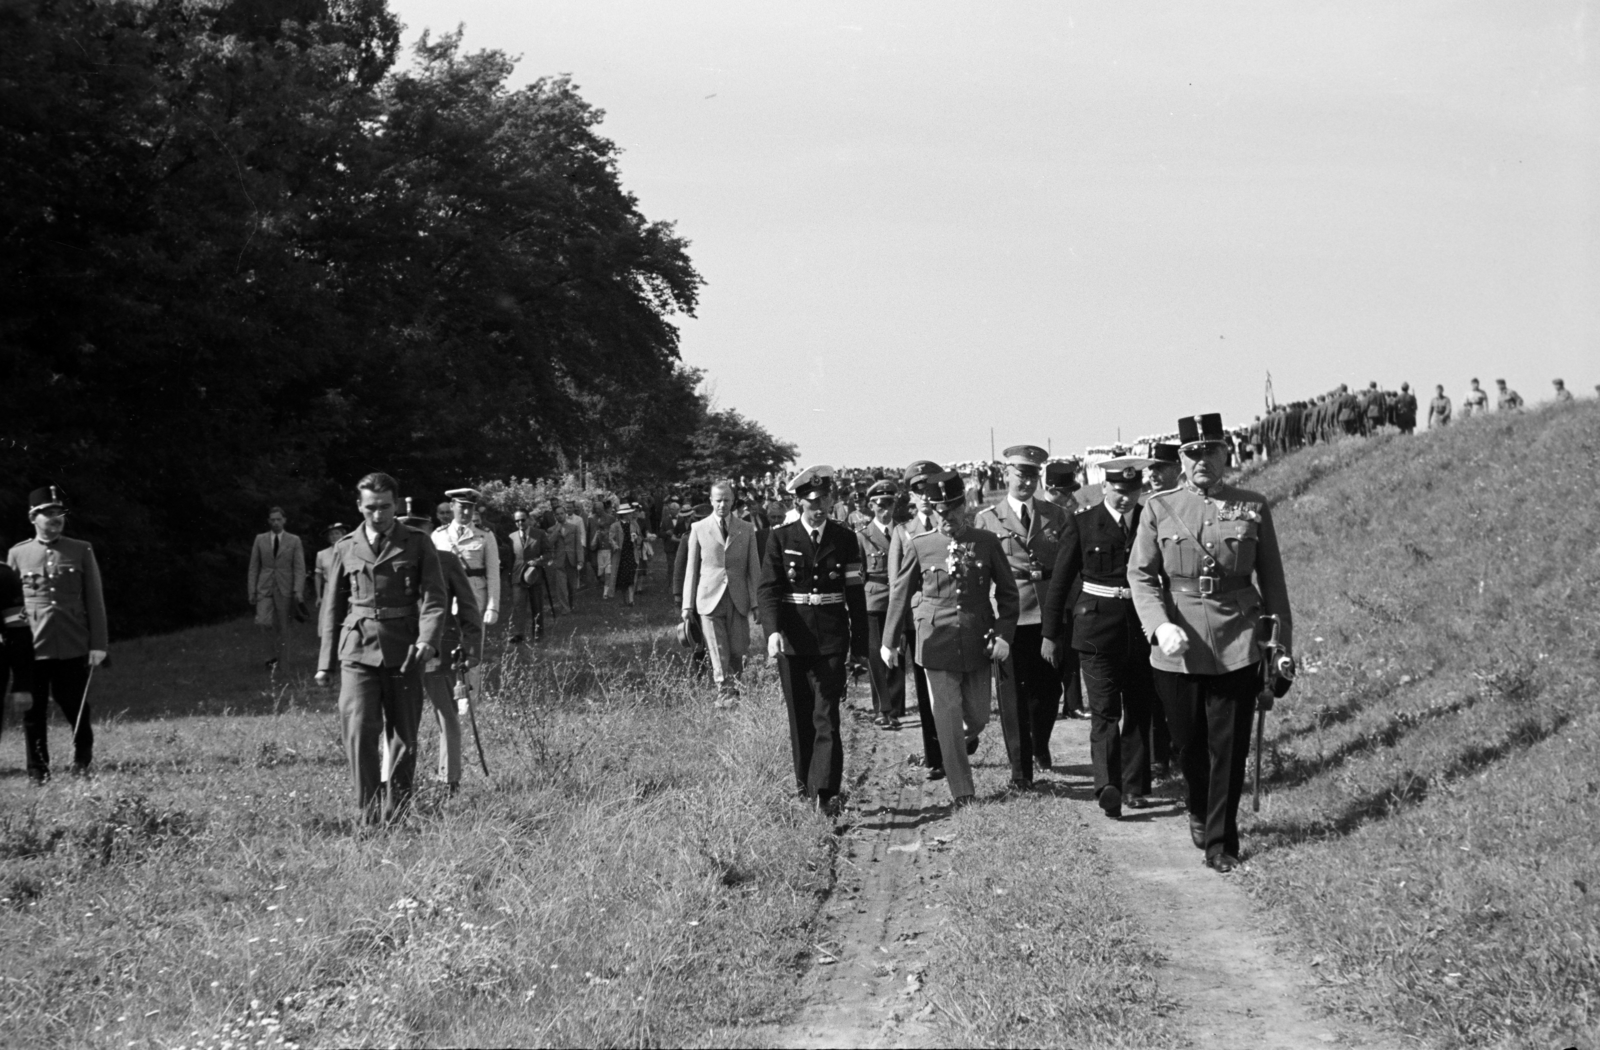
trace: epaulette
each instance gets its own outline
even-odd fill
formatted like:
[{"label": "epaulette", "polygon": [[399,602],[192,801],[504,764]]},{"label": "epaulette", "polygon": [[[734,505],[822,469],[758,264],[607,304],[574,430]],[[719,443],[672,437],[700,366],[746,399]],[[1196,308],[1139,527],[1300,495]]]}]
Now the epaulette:
[{"label": "epaulette", "polygon": [[991,504],[980,509],[974,517],[981,516],[985,514],[989,514],[998,517],[997,504]]}]

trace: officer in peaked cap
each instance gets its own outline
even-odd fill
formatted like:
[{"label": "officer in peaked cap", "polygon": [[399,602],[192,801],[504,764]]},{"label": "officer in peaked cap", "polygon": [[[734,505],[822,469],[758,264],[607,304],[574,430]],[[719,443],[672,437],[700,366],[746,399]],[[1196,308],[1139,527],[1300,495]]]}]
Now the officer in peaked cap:
[{"label": "officer in peaked cap", "polygon": [[1227,454],[1220,414],[1183,417],[1179,422],[1180,452],[1187,464],[1187,478],[1179,488],[1151,495],[1139,520],[1127,579],[1145,637],[1153,643],[1149,660],[1186,781],[1191,837],[1211,868],[1226,873],[1239,865],[1240,847],[1237,818],[1248,753],[1251,717],[1262,681],[1259,621],[1264,614],[1277,617],[1286,654],[1292,647],[1292,621],[1281,556],[1269,504],[1260,494],[1236,487],[1225,480]]},{"label": "officer in peaked cap", "polygon": [[460,561],[474,592],[485,628],[497,622],[501,587],[498,544],[491,531],[471,524],[471,519],[481,500],[481,493],[473,488],[466,487],[449,490],[445,494],[453,503],[453,520],[433,530],[432,539],[437,550],[453,552]]},{"label": "officer in peaked cap", "polygon": [[890,576],[889,555],[896,526],[893,520],[894,509],[899,496],[899,486],[895,481],[879,480],[867,489],[866,498],[872,514],[871,520],[856,530],[864,572],[865,605],[867,618],[867,654],[875,712],[874,723],[885,730],[899,730],[898,718],[905,714],[904,667],[889,668],[881,659],[882,631],[886,617]]},{"label": "officer in peaked cap", "polygon": [[1076,511],[1077,503],[1072,495],[1082,487],[1077,479],[1078,467],[1077,462],[1051,462],[1044,465],[1043,480],[1046,497],[1050,502],[1062,508],[1070,514]]},{"label": "officer in peaked cap", "polygon": [[1125,577],[1140,512],[1138,498],[1149,459],[1124,457],[1103,462],[1103,502],[1072,516],[1064,530],[1044,613],[1044,647],[1046,658],[1055,662],[1068,647],[1078,654],[1091,718],[1091,756],[1097,801],[1108,816],[1119,820],[1124,802],[1142,809],[1152,789],[1148,737],[1154,695],[1149,658],[1149,642],[1144,638]]},{"label": "officer in peaked cap", "polygon": [[[465,713],[455,698],[455,653],[461,650],[463,670],[473,667],[482,646],[482,618],[476,595],[461,559],[451,549],[435,546],[446,597],[439,646],[423,666],[423,689],[435,712],[441,739],[435,779],[446,784],[451,794],[457,790],[462,776],[460,715]],[[407,514],[399,520],[402,525],[429,538],[429,518],[411,513],[411,499],[406,498]]]},{"label": "officer in peaked cap", "polygon": [[[934,529],[931,506],[924,491],[924,483],[928,477],[942,472],[944,468],[936,462],[929,460],[912,461],[902,474],[903,491],[910,504],[905,517],[892,532],[888,566],[891,583],[906,554],[908,540],[912,537]],[[909,665],[905,672],[914,684],[917,700],[919,726],[923,743],[923,762],[931,781],[944,778],[943,755],[934,718],[925,670],[915,658],[916,646],[915,626],[908,617],[903,640]]]},{"label": "officer in peaked cap", "polygon": [[844,759],[839,710],[846,691],[846,658],[863,656],[868,632],[861,555],[856,535],[830,516],[834,491],[832,472],[812,467],[794,478],[792,489],[801,512],[800,519],[773,529],[763,561],[757,595],[761,623],[768,636],[768,655],[776,660],[789,718],[795,775],[799,791],[837,816]]},{"label": "officer in peaked cap", "polygon": [[1144,471],[1144,482],[1152,492],[1165,491],[1177,487],[1181,479],[1182,470],[1178,444],[1158,442],[1152,446],[1150,460]]},{"label": "officer in peaked cap", "polygon": [[996,534],[971,526],[962,477],[952,470],[928,476],[921,487],[933,520],[933,529],[908,537],[891,583],[882,657],[892,667],[901,659],[897,645],[908,621],[915,625],[915,659],[925,669],[945,770],[956,807],[972,802],[975,790],[968,758],[975,750],[989,714],[991,675],[996,664],[1008,664],[1018,609],[1017,583]]},{"label": "officer in peaked cap", "polygon": [[33,782],[41,783],[51,775],[47,735],[50,698],[55,700],[67,721],[74,726],[74,775],[84,775],[92,762],[94,737],[87,695],[90,671],[107,658],[108,630],[100,571],[91,544],[63,536],[67,508],[63,493],[53,484],[30,492],[29,514],[36,536],[11,547],[7,563],[21,580],[26,614],[32,632],[34,652],[32,703],[23,718],[27,771]]},{"label": "officer in peaked cap", "polygon": [[1014,789],[1026,789],[1032,784],[1035,764],[1046,770],[1053,768],[1049,742],[1061,699],[1060,672],[1042,656],[1042,608],[1056,561],[1059,542],[1069,514],[1056,504],[1034,498],[1048,453],[1036,445],[1015,445],[1004,450],[1006,497],[976,513],[973,525],[997,535],[1019,593],[1019,612],[1009,666],[997,669],[1002,678],[999,700]]}]

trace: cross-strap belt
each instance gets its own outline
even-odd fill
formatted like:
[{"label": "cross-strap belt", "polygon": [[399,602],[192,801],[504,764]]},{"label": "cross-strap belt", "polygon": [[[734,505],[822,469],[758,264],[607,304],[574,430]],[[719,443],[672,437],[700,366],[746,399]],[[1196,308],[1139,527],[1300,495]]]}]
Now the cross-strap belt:
[{"label": "cross-strap belt", "polygon": [[374,603],[365,601],[351,601],[347,621],[364,619],[391,620],[416,617],[420,615],[417,606],[414,602],[401,605],[387,606],[380,606]]}]

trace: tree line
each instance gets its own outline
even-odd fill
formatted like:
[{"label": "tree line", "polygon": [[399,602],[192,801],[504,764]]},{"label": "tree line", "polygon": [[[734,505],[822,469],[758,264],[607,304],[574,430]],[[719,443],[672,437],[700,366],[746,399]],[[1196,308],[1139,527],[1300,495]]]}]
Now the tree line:
[{"label": "tree line", "polygon": [[381,0],[0,0],[0,457],[0,532],[9,544],[27,535],[26,492],[37,483],[58,483],[70,498],[72,532],[95,543],[105,569],[115,630],[135,634],[238,613],[249,544],[271,504],[284,504],[299,532],[353,517],[352,480],[372,469],[387,470],[424,501],[457,484],[492,477],[557,475],[580,462],[617,486],[772,465],[718,461],[729,422],[765,460],[794,452],[750,420],[714,409],[679,356],[675,315],[693,316],[701,280],[673,223],[647,219],[620,181],[617,147],[597,130],[603,116],[562,76],[512,88],[513,61],[500,51],[464,52],[459,32],[417,42],[411,63],[399,63],[401,25]]}]

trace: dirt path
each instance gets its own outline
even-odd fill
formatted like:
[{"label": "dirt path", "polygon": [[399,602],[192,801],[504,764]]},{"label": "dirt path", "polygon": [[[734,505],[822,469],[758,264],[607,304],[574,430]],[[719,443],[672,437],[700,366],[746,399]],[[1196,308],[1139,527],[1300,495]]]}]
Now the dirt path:
[{"label": "dirt path", "polygon": [[[906,754],[921,751],[914,719],[898,734],[879,733],[851,708],[844,717],[847,752],[855,774],[837,862],[837,885],[824,910],[822,939],[803,982],[806,1005],[791,1022],[763,1033],[777,1047],[908,1047],[936,1045],[931,1007],[920,993],[928,937],[941,917],[936,895],[929,892],[948,869],[943,846],[950,834],[941,785],[927,785],[920,767],[907,766]],[[1344,1022],[1325,1018],[1317,1006],[1314,977],[1298,962],[1274,949],[1240,883],[1248,874],[1224,878],[1206,869],[1188,837],[1185,816],[1175,805],[1126,812],[1122,822],[1107,821],[1093,803],[1061,795],[1059,805],[1076,807],[1146,904],[1147,928],[1166,960],[1159,977],[1195,1050],[1247,1046],[1264,1050],[1297,1050],[1321,1046],[1387,1048],[1396,1044]],[[1060,767],[1050,778],[1075,787],[1088,787],[1088,722],[1070,721],[1058,724],[1052,749],[1075,764]]]}]

